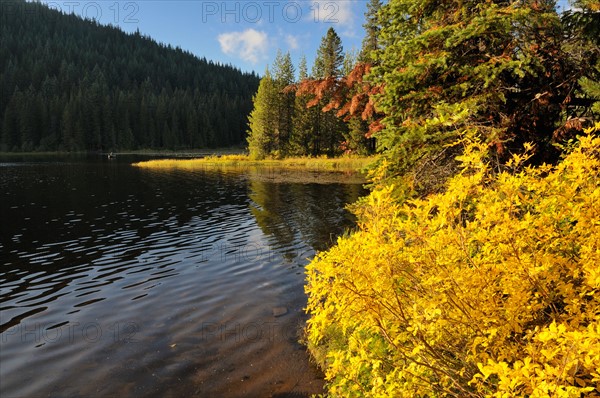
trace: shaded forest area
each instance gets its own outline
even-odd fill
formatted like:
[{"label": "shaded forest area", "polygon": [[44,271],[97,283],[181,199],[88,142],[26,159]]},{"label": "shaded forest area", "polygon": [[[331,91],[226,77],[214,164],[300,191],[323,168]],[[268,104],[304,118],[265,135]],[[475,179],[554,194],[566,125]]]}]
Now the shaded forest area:
[{"label": "shaded forest area", "polygon": [[0,151],[98,151],[146,148],[161,148],[176,149],[231,146],[245,143],[247,116],[252,108],[252,96],[258,88],[259,78],[253,73],[243,73],[233,66],[217,64],[177,48],[160,44],[138,32],[128,34],[113,26],[103,26],[93,21],[55,11],[41,4],[18,1],[3,2],[0,18]]}]

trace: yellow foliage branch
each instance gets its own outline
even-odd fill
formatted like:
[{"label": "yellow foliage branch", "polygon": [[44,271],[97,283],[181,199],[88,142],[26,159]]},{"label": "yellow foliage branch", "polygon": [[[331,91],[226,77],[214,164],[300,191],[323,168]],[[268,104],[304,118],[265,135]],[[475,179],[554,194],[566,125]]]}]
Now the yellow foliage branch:
[{"label": "yellow foliage branch", "polygon": [[409,397],[450,396],[593,396],[598,394],[600,382],[600,144],[598,123],[557,166],[523,167],[523,158],[515,158],[510,164],[511,172],[492,172],[485,161],[485,153],[477,142],[468,144],[462,159],[465,170],[449,182],[446,192],[400,205],[393,197],[393,187],[378,188],[356,209],[360,230],[339,240],[337,246],[320,255],[308,266],[307,284],[309,321],[307,327],[307,342],[326,372],[330,396]]}]

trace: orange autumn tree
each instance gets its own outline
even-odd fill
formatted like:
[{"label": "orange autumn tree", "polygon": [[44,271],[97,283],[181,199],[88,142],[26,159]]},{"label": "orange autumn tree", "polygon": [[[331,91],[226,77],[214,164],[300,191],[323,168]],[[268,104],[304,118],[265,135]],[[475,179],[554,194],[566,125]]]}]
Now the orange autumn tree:
[{"label": "orange autumn tree", "polygon": [[369,73],[373,64],[374,52],[379,49],[378,38],[380,29],[377,19],[377,15],[382,6],[381,0],[370,0],[365,15],[366,20],[364,26],[366,34],[357,62],[350,71],[344,75],[337,73],[322,73],[317,69],[311,78],[300,79],[300,83],[289,86],[286,90],[293,92],[300,98],[307,98],[302,104],[312,109],[316,107],[324,113],[333,113],[338,119],[347,123],[348,128],[342,132],[343,140],[341,147],[347,153],[369,154],[375,151],[375,143],[374,134],[382,128],[379,122],[382,116],[375,111],[373,96],[381,92],[379,88],[369,83],[365,78]]},{"label": "orange autumn tree", "polygon": [[349,129],[343,136],[344,140],[341,144],[343,149],[349,153],[358,153],[362,154],[371,153],[375,150],[375,141],[374,134],[382,129],[381,121],[382,115],[375,111],[374,96],[381,92],[380,88],[369,83],[365,78],[368,74],[372,66],[368,63],[359,62],[348,75],[338,77],[332,76],[319,79],[305,79],[296,84],[287,87],[286,91],[295,92],[297,97],[308,98],[305,102],[305,106],[309,108],[317,107],[323,113],[332,113],[340,120],[349,124]]}]

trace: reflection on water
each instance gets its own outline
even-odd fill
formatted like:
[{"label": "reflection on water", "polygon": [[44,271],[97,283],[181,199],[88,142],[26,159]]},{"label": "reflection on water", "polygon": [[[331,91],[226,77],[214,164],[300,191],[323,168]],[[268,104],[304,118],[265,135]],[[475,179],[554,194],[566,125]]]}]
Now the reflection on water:
[{"label": "reflection on water", "polygon": [[316,250],[322,250],[353,222],[343,208],[364,192],[358,184],[300,184],[273,182],[243,174],[200,172],[155,172],[129,167],[129,159],[108,160],[98,158],[55,161],[0,162],[0,395],[5,396],[106,396],[127,395],[266,396],[283,393],[306,394],[319,392],[322,382],[297,340],[303,320],[303,266]]}]

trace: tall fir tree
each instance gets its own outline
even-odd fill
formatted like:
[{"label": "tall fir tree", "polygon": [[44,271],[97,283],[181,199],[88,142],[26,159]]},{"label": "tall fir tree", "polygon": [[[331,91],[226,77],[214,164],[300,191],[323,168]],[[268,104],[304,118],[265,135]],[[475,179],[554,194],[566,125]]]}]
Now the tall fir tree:
[{"label": "tall fir tree", "polygon": [[285,55],[279,50],[274,62],[272,74],[278,95],[277,102],[272,104],[277,109],[278,117],[278,131],[277,142],[275,143],[275,149],[281,155],[286,156],[288,150],[290,138],[293,132],[294,100],[294,93],[283,90],[295,82],[295,71],[289,51]]},{"label": "tall fir tree", "polygon": [[[322,79],[334,81],[342,75],[342,70],[344,58],[344,52],[340,37],[331,26],[321,41],[313,67],[312,77],[315,79]],[[335,111],[330,109],[326,109],[321,113],[316,115],[313,131],[317,136],[313,138],[317,141],[315,147],[317,153],[325,153],[331,156],[339,153],[341,150],[340,144],[343,140],[343,136],[347,127],[343,121],[337,117]],[[331,99],[329,95],[325,95],[321,100],[319,104],[319,109],[323,109],[328,104]]]},{"label": "tall fir tree", "polygon": [[278,88],[267,67],[264,77],[261,80],[256,94],[253,99],[254,107],[249,117],[249,126],[247,142],[250,156],[255,159],[263,159],[268,156],[270,156],[275,149],[278,138],[278,133],[279,116],[276,105],[279,95]]},{"label": "tall fir tree", "polygon": [[365,32],[365,36],[362,43],[362,47],[358,58],[359,62],[369,63],[373,62],[373,53],[379,49],[379,38],[380,26],[378,22],[378,14],[383,5],[382,0],[369,0],[365,14],[365,22],[363,25]]},{"label": "tall fir tree", "polygon": [[336,77],[340,76],[344,58],[344,54],[341,40],[333,27],[330,27],[323,38],[322,38],[320,46],[317,52],[312,74],[314,78],[318,79]]},{"label": "tall fir tree", "polygon": [[[293,122],[293,133],[290,142],[290,154],[295,155],[303,156],[315,154],[315,133],[313,130],[316,124],[315,121],[321,111],[315,107],[310,108],[306,107],[310,100],[309,95],[297,95],[295,98],[295,108]],[[300,60],[298,68],[299,72],[298,77],[298,83],[305,81],[309,78],[306,57],[302,56]]]},{"label": "tall fir tree", "polygon": [[[347,129],[343,132],[344,140],[342,144],[342,149],[347,153],[365,155],[370,154],[369,140],[366,136],[369,129],[368,122],[361,117],[361,115],[356,114],[347,117]],[[343,74],[346,80],[348,80],[364,52],[364,47],[359,54],[354,51],[346,52],[343,65]],[[345,96],[354,96],[362,89],[361,85],[356,84],[349,88],[344,89],[349,92]]]}]

